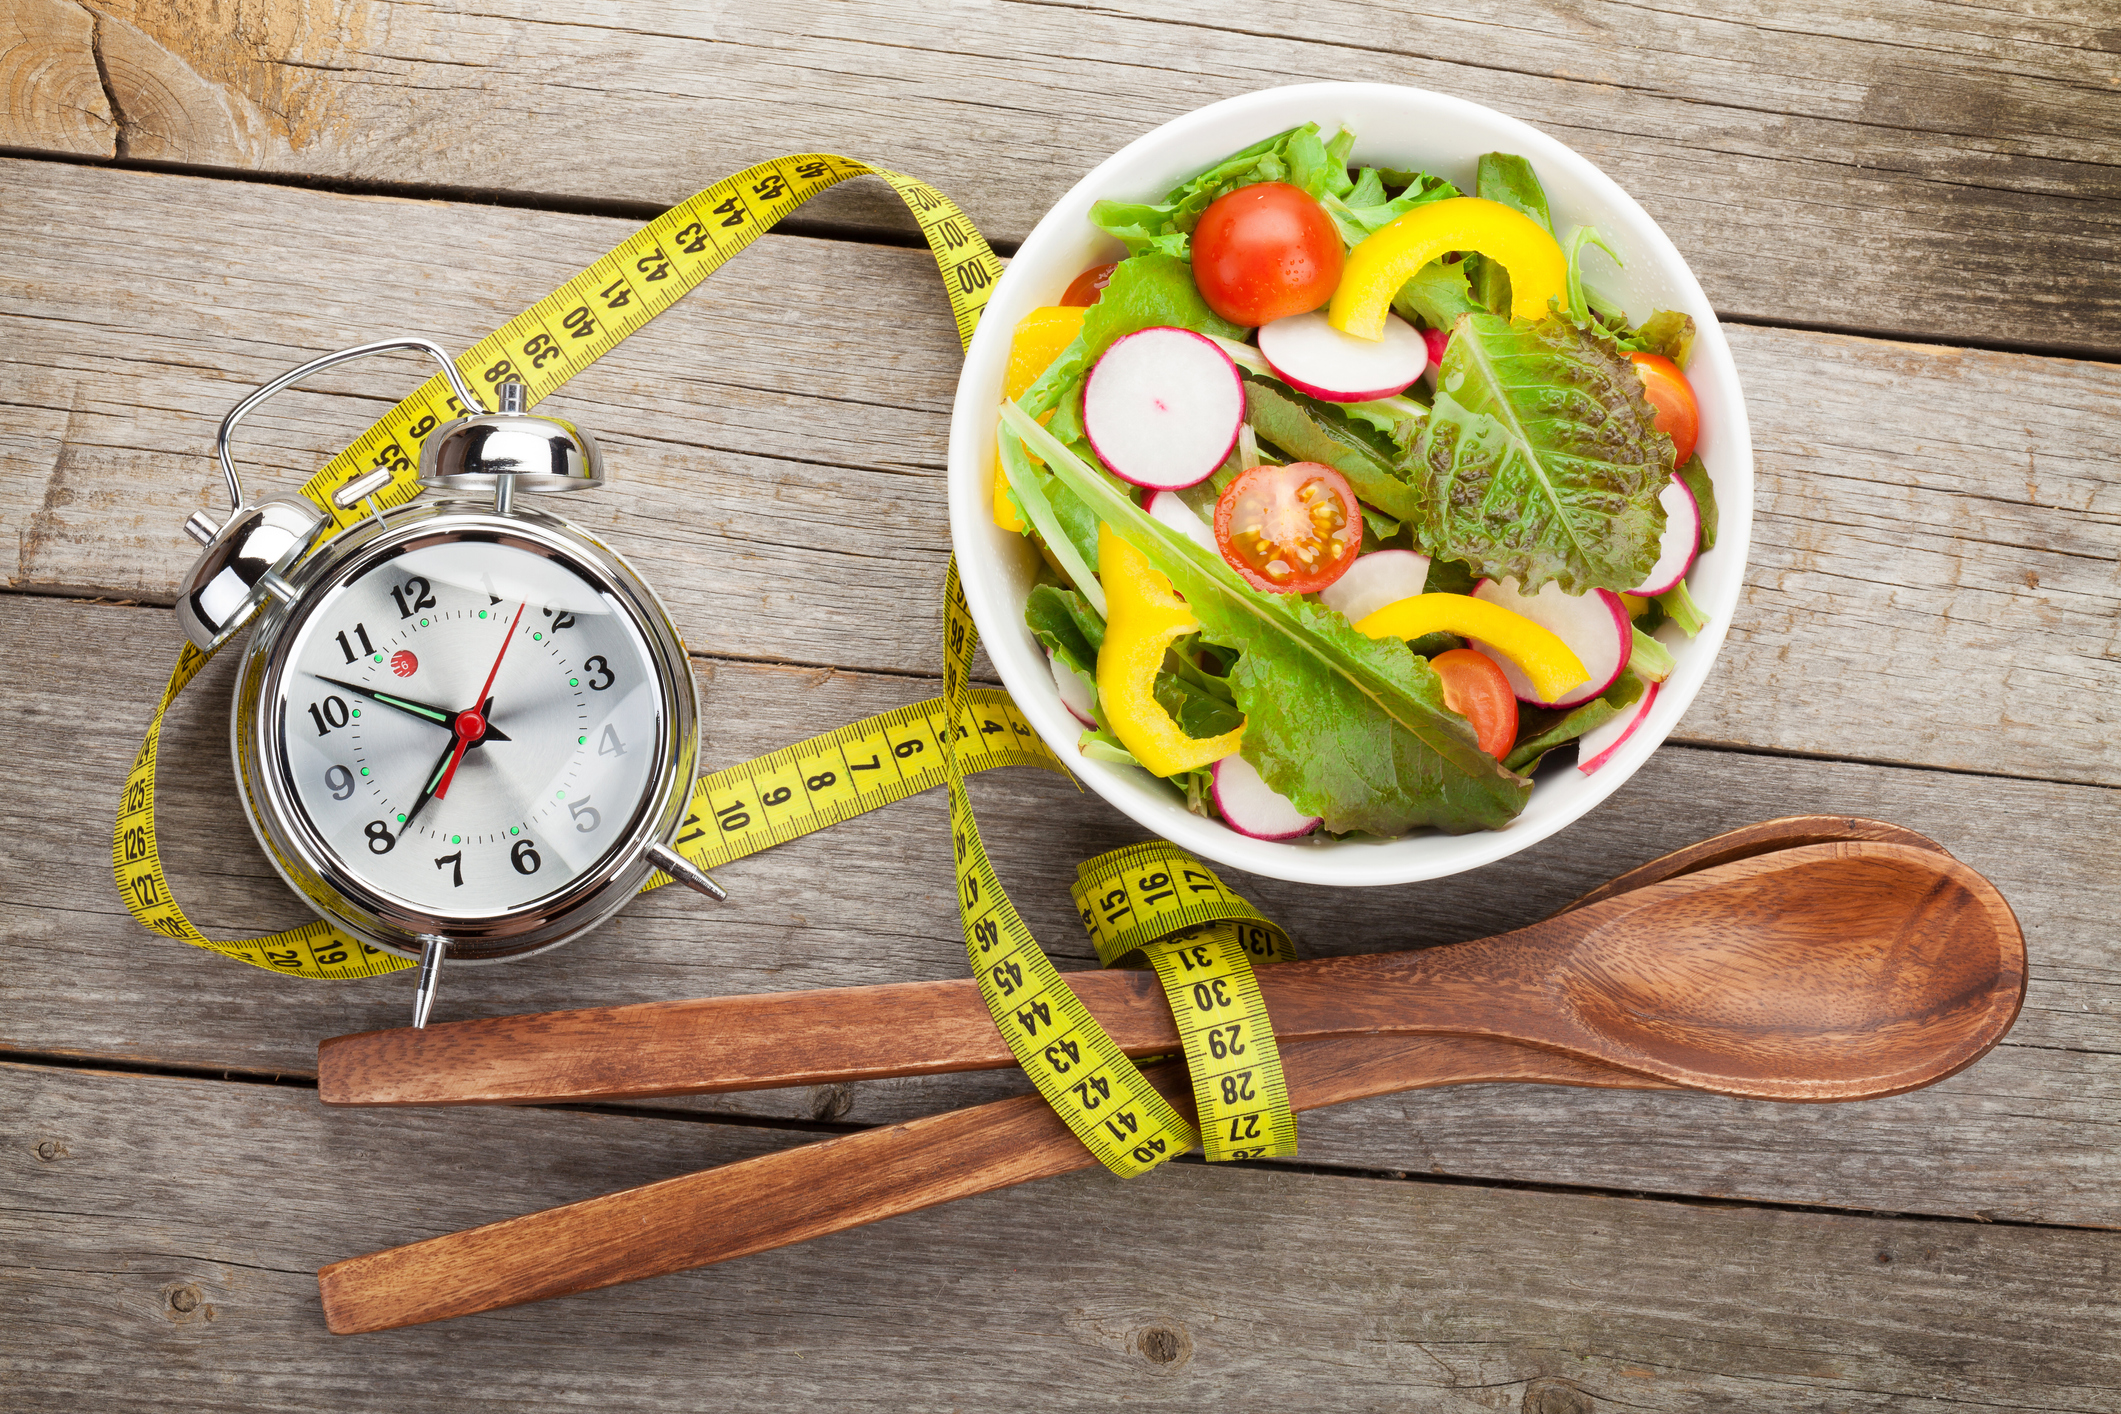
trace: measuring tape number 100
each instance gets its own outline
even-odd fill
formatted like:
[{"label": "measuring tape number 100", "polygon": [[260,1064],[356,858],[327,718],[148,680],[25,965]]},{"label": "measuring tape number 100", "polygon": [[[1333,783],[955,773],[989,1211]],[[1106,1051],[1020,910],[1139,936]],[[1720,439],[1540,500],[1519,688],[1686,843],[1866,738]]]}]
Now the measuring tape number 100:
[{"label": "measuring tape number 100", "polygon": [[[968,686],[977,636],[952,560],[945,585],[945,696],[878,715],[699,779],[676,849],[701,869],[714,868],[942,784],[948,788],[959,906],[969,960],[996,1025],[1034,1085],[1096,1157],[1118,1175],[1132,1176],[1202,1144],[1209,1160],[1293,1155],[1296,1125],[1253,965],[1293,958],[1290,939],[1188,854],[1162,841],[1126,847],[1082,864],[1074,900],[1106,966],[1144,957],[1164,982],[1189,1066],[1200,1131],[1146,1080],[1066,984],[1004,892],[981,842],[963,777],[1001,765],[1064,769],[1004,692]],[[472,384],[524,383],[534,405],[653,319],[810,197],[853,176],[874,175],[889,183],[910,208],[937,261],[962,345],[969,339],[1003,267],[972,223],[944,194],[918,180],[845,157],[812,152],[755,164],[668,210],[455,360]],[[211,656],[185,645],[128,776],[113,839],[113,869],[127,906],[147,928],[269,969],[325,979],[370,976],[412,965],[318,921],[258,940],[209,940],[181,912],[166,881],[154,832],[154,793],[160,729],[169,706]],[[390,508],[416,497],[419,447],[431,430],[467,412],[439,373],[384,415],[300,488],[342,530],[368,511],[335,504],[333,492],[381,467],[393,475],[373,499]],[[671,882],[658,871],[645,888]]]}]

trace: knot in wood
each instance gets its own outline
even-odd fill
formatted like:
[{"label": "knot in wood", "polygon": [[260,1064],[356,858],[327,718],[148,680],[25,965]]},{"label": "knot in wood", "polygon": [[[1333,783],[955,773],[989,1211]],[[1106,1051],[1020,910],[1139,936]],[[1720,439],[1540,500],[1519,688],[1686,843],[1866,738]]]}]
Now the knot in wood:
[{"label": "knot in wood", "polygon": [[1161,1365],[1174,1365],[1183,1362],[1191,1353],[1191,1341],[1182,1328],[1158,1325],[1145,1328],[1137,1338],[1137,1347],[1142,1355],[1151,1362]]},{"label": "knot in wood", "polygon": [[51,1140],[45,1140],[36,1145],[34,1152],[40,1161],[49,1162],[68,1156],[69,1151],[64,1144]]},{"label": "knot in wood", "polygon": [[172,1309],[179,1313],[188,1313],[194,1311],[201,1303],[202,1293],[195,1285],[183,1284],[169,1289],[167,1296],[168,1303]]},{"label": "knot in wood", "polygon": [[1521,1406],[1522,1414],[1592,1414],[1593,1400],[1588,1394],[1567,1381],[1556,1379],[1537,1379],[1527,1386]]}]

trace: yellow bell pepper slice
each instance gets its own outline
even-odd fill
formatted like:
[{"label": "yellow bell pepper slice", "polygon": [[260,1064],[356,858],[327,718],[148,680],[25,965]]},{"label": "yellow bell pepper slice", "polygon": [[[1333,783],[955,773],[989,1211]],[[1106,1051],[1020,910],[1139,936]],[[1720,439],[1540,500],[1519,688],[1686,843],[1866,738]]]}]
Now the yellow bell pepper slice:
[{"label": "yellow bell pepper slice", "polygon": [[1475,197],[1457,197],[1419,206],[1370,235],[1351,251],[1327,313],[1331,326],[1355,337],[1380,341],[1392,298],[1409,279],[1426,264],[1449,251],[1474,251],[1501,263],[1510,274],[1513,318],[1535,320],[1546,315],[1549,298],[1566,301],[1567,261],[1557,242],[1534,221],[1502,203]]},{"label": "yellow bell pepper slice", "polygon": [[1107,600],[1106,633],[1097,661],[1098,701],[1113,733],[1141,765],[1157,776],[1167,777],[1212,763],[1237,751],[1243,732],[1242,725],[1218,737],[1189,738],[1154,696],[1154,681],[1170,645],[1181,636],[1198,631],[1201,626],[1161,573],[1137,550],[1102,523],[1099,528],[1099,574]]},{"label": "yellow bell pepper slice", "polygon": [[[1016,327],[1005,372],[1004,397],[1017,400],[1078,337],[1088,308],[1067,306],[1034,308]],[[1004,530],[1021,534],[1025,527],[1010,496],[1008,479],[997,455],[992,494],[994,522]]]},{"label": "yellow bell pepper slice", "polygon": [[1466,595],[1428,592],[1399,600],[1378,609],[1353,625],[1367,637],[1412,639],[1441,631],[1479,640],[1511,660],[1523,672],[1543,699],[1550,702],[1589,679],[1588,670],[1563,640],[1542,625],[1498,605]]}]

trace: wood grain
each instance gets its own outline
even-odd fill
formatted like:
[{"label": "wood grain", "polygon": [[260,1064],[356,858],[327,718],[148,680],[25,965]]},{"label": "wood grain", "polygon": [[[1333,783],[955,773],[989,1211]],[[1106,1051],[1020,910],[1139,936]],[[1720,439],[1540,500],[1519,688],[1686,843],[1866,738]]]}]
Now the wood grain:
[{"label": "wood grain", "polygon": [[[1204,1],[1096,6],[1006,2],[913,8],[887,0],[785,0],[739,8],[681,0],[630,4],[622,16],[588,0],[457,8],[390,0],[293,0],[226,11],[203,0],[94,0],[133,153],[250,171],[666,204],[755,159],[819,147],[883,161],[941,184],[994,236],[1012,241],[1100,158],[1161,122],[1218,98],[1287,82],[1355,79],[1419,85],[1466,97],[1535,123],[1601,165],[1669,230],[1720,310],[1743,317],[2113,352],[2121,278],[2108,258],[2121,217],[2111,15],[2079,2],[2009,12],[1891,0],[1854,10],[1811,2],[1763,12],[1739,0],[1645,13],[1618,0],[1565,0],[1533,22],[1503,0],[1476,0],[1443,13],[1333,0],[1276,0],[1235,15]],[[812,219],[910,230],[881,193],[847,190],[817,204]],[[1978,299],[1940,297],[1944,272]]]},{"label": "wood grain", "polygon": [[[1759,475],[1751,569],[1724,660],[1679,730],[1682,738],[1722,745],[2121,785],[2121,453],[2108,433],[2121,367],[1761,329],[1731,330],[1756,437]],[[460,346],[482,335],[631,230],[629,222],[348,197],[23,162],[0,169],[13,198],[0,215],[0,326],[14,407],[0,431],[0,523],[15,534],[14,587],[168,602],[193,550],[178,528],[187,513],[224,495],[205,457],[217,419],[251,386],[320,351],[365,340],[391,320]],[[715,654],[888,671],[941,671],[931,612],[948,552],[940,468],[959,356],[922,251],[770,237],[562,392],[556,405],[604,438],[613,484],[568,510],[626,552],[670,602],[693,648]],[[419,375],[409,362],[361,364],[278,398],[243,426],[237,457],[259,486],[288,487],[356,434]],[[93,267],[131,271],[118,283],[83,277]],[[789,307],[831,310],[830,320],[788,318]]]},{"label": "wood grain", "polygon": [[[1861,841],[1826,841],[1768,853],[1622,891],[1502,936],[1432,949],[1293,962],[1259,970],[1257,981],[1280,1043],[1362,1036],[1449,1035],[1507,1040],[1696,1090],[1806,1103],[1880,1098],[1937,1082],[1986,1054],[2017,1018],[2026,980],[2022,933],[1989,881],[1934,849]],[[1008,1068],[1016,1063],[971,979],[547,1013],[335,1037],[319,1045],[319,1098],[329,1105],[384,1105],[612,1100]],[[1069,984],[1104,1031],[1130,1057],[1169,1053],[1181,1043],[1161,986],[1146,969],[1080,974]]]},{"label": "wood grain", "polygon": [[0,11],[0,148],[28,149],[80,156],[109,157],[115,155],[115,123],[98,69],[95,14],[70,0],[13,0]]},{"label": "wood grain", "polygon": [[[2121,1226],[2121,1160],[2098,1138],[2121,1121],[2121,987],[2109,951],[2121,886],[2109,863],[2121,807],[2110,790],[1674,748],[1664,751],[1581,828],[1482,872],[1475,887],[1325,891],[1231,874],[1232,885],[1292,930],[1305,957],[1459,941],[1526,925],[1645,859],[1801,806],[1899,820],[1932,836],[1997,883],[2024,923],[2032,969],[2027,1007],[2007,1042],[1979,1066],[1928,1091],[1860,1106],[1818,1109],[1702,1097],[1546,1096],[1490,1087],[1360,1103],[1305,1119],[1304,1162],[1883,1209]],[[50,664],[57,681],[0,680],[0,718],[14,723],[19,769],[51,792],[50,817],[82,826],[17,832],[0,863],[9,967],[0,973],[0,1045],[19,1051],[276,1075],[311,1075],[318,1039],[405,1022],[411,975],[338,985],[275,977],[143,933],[109,892],[105,821],[137,741],[138,722],[83,714],[71,704],[86,692],[144,706],[159,690],[172,624],[167,612],[16,598],[0,602],[0,649],[10,661]],[[730,867],[731,903],[712,912],[669,889],[640,900],[596,938],[517,965],[462,969],[448,978],[437,1019],[962,976],[943,802],[927,795]],[[159,818],[173,882],[192,915],[217,936],[244,936],[306,919],[242,830],[226,766],[226,665],[217,662],[171,715]],[[1064,967],[1095,966],[1067,895],[1076,862],[1139,837],[1123,818],[1037,772],[991,772],[971,787],[992,852],[1032,929]],[[710,765],[734,762],[935,691],[925,680],[702,661]],[[765,1117],[884,1124],[1020,1092],[1020,1075],[993,1073],[654,1103]]]},{"label": "wood grain", "polygon": [[787,1147],[796,1134],[637,1117],[530,1111],[322,1111],[308,1094],[271,1087],[10,1066],[2,1073],[10,1143],[0,1147],[0,1269],[17,1304],[3,1336],[13,1402],[121,1414],[183,1408],[467,1411],[550,1403],[584,1392],[626,1409],[885,1410],[1130,1407],[1513,1413],[1602,1407],[1894,1414],[1932,1402],[2085,1411],[2121,1410],[2113,1234],[1927,1222],[1178,1164],[1130,1185],[1093,1172],[1068,1175],[738,1262],[575,1299],[377,1337],[326,1337],[313,1272],[332,1258]]}]

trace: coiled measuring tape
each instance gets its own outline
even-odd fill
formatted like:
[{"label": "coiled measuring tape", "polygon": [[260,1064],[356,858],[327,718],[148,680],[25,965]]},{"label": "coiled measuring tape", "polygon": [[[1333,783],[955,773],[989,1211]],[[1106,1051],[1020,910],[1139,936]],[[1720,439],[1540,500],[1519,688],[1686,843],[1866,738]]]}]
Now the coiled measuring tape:
[{"label": "coiled measuring tape", "polygon": [[[1150,1085],[1069,988],[1004,893],[981,843],[963,777],[1006,764],[1065,771],[1004,692],[968,688],[977,636],[951,561],[945,589],[945,697],[883,713],[699,780],[676,849],[705,869],[719,866],[942,784],[948,786],[958,895],[968,955],[995,1023],[1033,1083],[1103,1164],[1128,1177],[1202,1144],[1211,1160],[1295,1153],[1295,1126],[1251,962],[1291,957],[1288,936],[1223,887],[1198,861],[1168,845],[1133,846],[1086,863],[1080,883],[1127,896],[1130,916],[1082,913],[1107,965],[1139,952],[1158,970],[1178,1020],[1204,1136]],[[655,317],[811,196],[853,176],[876,175],[893,186],[913,213],[939,265],[961,342],[967,344],[1002,266],[968,218],[940,191],[907,176],[832,154],[799,154],[754,165],[673,207],[455,360],[468,383],[523,382],[534,405]],[[253,941],[209,940],[176,904],[161,864],[153,817],[159,737],[167,709],[212,656],[185,645],[128,774],[113,837],[113,872],[128,909],[149,929],[275,971],[332,980],[377,975],[412,965],[318,921]],[[416,497],[419,446],[434,428],[467,412],[438,373],[382,417],[300,488],[342,530],[368,511],[334,504],[335,491],[381,467],[393,478],[370,499],[392,508]],[[1150,881],[1169,876],[1186,881],[1168,900]],[[644,888],[670,882],[659,870]]]}]

